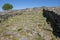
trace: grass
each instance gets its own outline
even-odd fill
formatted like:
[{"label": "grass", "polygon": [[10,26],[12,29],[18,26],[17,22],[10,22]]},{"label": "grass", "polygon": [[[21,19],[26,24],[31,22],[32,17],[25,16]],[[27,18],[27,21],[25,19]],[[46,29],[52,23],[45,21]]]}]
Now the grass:
[{"label": "grass", "polygon": [[[0,24],[1,29],[0,27],[0,33],[6,31],[4,32],[8,32],[5,30],[11,30],[9,31],[17,32],[21,34],[19,38],[15,38],[15,37],[11,40],[20,40],[18,39],[24,35],[25,37],[27,34],[28,37],[28,32],[26,35],[26,32],[25,31],[29,29],[30,29],[31,33],[32,31],[31,35],[33,32],[33,31],[37,31],[38,30],[39,33],[40,31],[39,30],[42,26],[42,28],[46,26],[45,22],[46,24],[46,19],[47,18],[43,17],[42,11],[37,12],[39,13],[30,12],[32,13],[27,12],[23,12],[23,14],[21,15],[17,15],[13,17],[9,17],[8,19],[1,23]],[[35,40],[44,40],[38,33],[37,36],[34,36],[31,38],[35,37]],[[39,23],[41,26],[38,26]],[[7,28],[7,26],[8,26],[8,27]],[[37,28],[37,27],[38,27],[39,28]],[[20,31],[22,32],[19,32]]]}]

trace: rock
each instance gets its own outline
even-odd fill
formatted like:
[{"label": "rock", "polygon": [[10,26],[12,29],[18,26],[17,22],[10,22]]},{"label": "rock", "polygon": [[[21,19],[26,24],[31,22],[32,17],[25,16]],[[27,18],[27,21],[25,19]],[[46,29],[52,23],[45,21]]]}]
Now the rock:
[{"label": "rock", "polygon": [[[0,40],[60,40],[60,38],[59,39],[57,37],[59,37],[59,34],[60,34],[59,32],[60,32],[59,28],[60,29],[60,11],[59,10],[60,10],[60,8],[57,7],[36,7],[36,8],[27,8],[27,9],[22,9],[22,10],[15,10],[16,11],[0,12],[0,21],[2,21],[2,22],[0,22],[0,34],[3,34],[3,35],[0,35]],[[43,8],[46,10],[43,10]],[[1,13],[3,13],[1,14]],[[58,31],[56,32],[56,31]],[[58,33],[57,33],[58,32]]]}]

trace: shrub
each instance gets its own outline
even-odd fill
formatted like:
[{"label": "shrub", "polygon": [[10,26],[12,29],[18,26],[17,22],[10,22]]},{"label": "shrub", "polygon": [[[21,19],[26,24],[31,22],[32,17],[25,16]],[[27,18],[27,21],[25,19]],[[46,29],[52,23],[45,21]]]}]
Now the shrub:
[{"label": "shrub", "polygon": [[7,3],[3,5],[2,8],[4,10],[9,10],[13,8],[13,6],[11,4]]}]

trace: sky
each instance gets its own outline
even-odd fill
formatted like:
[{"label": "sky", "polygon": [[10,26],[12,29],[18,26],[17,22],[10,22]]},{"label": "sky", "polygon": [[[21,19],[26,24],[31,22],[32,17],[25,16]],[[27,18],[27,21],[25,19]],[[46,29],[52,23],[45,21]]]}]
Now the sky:
[{"label": "sky", "polygon": [[0,0],[0,11],[2,11],[2,7],[5,3],[9,3],[13,5],[14,9],[13,7],[13,10],[23,9],[28,8],[38,7],[47,6],[49,7],[60,6],[60,0]]}]

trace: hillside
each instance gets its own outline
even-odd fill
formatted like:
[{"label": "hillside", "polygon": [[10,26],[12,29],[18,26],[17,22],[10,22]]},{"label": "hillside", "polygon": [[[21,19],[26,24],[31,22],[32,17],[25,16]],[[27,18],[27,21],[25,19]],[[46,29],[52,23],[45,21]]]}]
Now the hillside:
[{"label": "hillside", "polygon": [[[47,22],[47,19],[48,19],[46,16],[49,16],[49,19],[51,19],[53,24],[55,24],[55,22],[52,21],[55,21],[55,19],[54,18],[56,18],[58,20],[59,19],[60,20],[59,18],[60,18],[60,16],[57,16],[57,18],[55,17],[55,15],[52,14],[52,12],[49,11],[52,11],[55,12],[55,14],[60,15],[60,11],[59,10],[60,10],[60,8],[56,8],[56,7],[53,8],[53,7],[48,8],[48,7],[44,8],[45,10],[44,11],[42,7],[40,8],[37,7],[37,8],[27,8],[27,9],[23,9],[24,10],[8,11],[8,12],[0,12],[0,40],[60,40],[60,37],[58,35],[57,36],[53,33],[53,31],[56,33],[55,31],[57,30],[54,31],[54,30],[51,25],[53,25],[51,24],[51,21],[48,20],[49,22]],[[57,22],[58,24],[60,24],[60,21]],[[60,25],[57,27],[60,28]],[[60,30],[58,30],[59,32],[58,33],[60,32]],[[52,16],[50,14],[52,14]],[[46,14],[46,15],[45,15]],[[51,17],[50,17],[51,16]],[[53,18],[54,17],[54,18]],[[57,18],[58,18],[58,19]],[[55,26],[54,26],[55,27]]]}]

